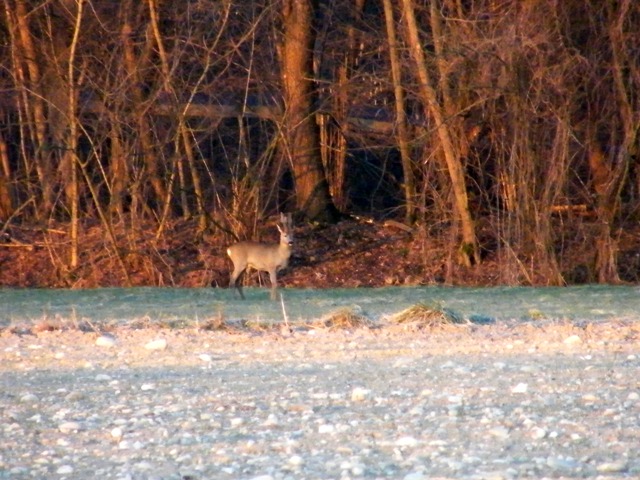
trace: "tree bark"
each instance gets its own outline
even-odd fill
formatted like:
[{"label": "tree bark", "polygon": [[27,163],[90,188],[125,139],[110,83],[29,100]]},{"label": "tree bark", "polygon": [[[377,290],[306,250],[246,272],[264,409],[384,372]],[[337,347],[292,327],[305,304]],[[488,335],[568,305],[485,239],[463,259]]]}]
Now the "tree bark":
[{"label": "tree bark", "polygon": [[[29,14],[25,0],[17,0],[12,7],[9,1],[5,0],[6,17],[10,27],[14,46],[13,50],[14,66],[22,88],[20,101],[25,115],[28,119],[28,123],[34,126],[29,128],[34,139],[36,153],[34,159],[37,175],[42,191],[41,198],[42,202],[35,215],[46,217],[53,207],[54,187],[53,162],[46,158],[43,152],[47,151],[47,117],[44,99],[40,91],[42,79],[42,74],[38,62],[38,55],[29,24]],[[27,69],[22,69],[25,64]]]},{"label": "tree bark", "polygon": [[67,79],[68,83],[68,101],[69,117],[68,119],[69,127],[66,152],[65,151],[64,160],[68,165],[70,173],[70,178],[65,188],[67,199],[70,203],[71,216],[70,235],[71,244],[70,253],[70,267],[75,269],[78,265],[78,259],[79,239],[78,235],[79,215],[78,155],[77,149],[78,143],[78,120],[76,114],[77,95],[75,71],[77,67],[75,63],[75,54],[78,43],[82,18],[83,6],[83,0],[78,0],[77,4],[76,19],[71,43],[69,47]]},{"label": "tree bark", "polygon": [[460,160],[460,156],[452,137],[449,125],[447,124],[444,107],[440,102],[427,68],[423,49],[420,40],[412,0],[402,0],[406,29],[407,41],[415,63],[419,84],[419,93],[422,98],[426,114],[433,118],[437,127],[437,132],[442,145],[444,155],[455,198],[455,206],[461,223],[462,233],[462,244],[459,251],[460,261],[467,266],[480,263],[480,255],[476,237],[474,221],[470,212],[463,166]]},{"label": "tree bark", "polygon": [[408,130],[406,118],[404,90],[402,84],[401,65],[398,57],[395,24],[391,0],[383,0],[385,16],[392,77],[394,89],[396,117],[397,139],[401,157],[404,178],[405,212],[405,222],[412,225],[416,219],[416,207],[415,203],[416,195],[416,189]]},{"label": "tree bark", "polygon": [[320,136],[313,109],[314,87],[312,65],[314,38],[312,25],[314,14],[311,0],[283,0],[283,14],[284,32],[282,42],[282,76],[285,100],[285,112],[283,120],[284,146],[286,151],[291,159],[296,193],[296,206],[308,220],[332,223],[339,219],[339,213],[331,198],[328,184],[322,164],[320,152]]},{"label": "tree bark", "polygon": [[6,222],[14,212],[13,204],[10,186],[11,178],[11,168],[9,158],[7,145],[0,131],[0,223]]}]

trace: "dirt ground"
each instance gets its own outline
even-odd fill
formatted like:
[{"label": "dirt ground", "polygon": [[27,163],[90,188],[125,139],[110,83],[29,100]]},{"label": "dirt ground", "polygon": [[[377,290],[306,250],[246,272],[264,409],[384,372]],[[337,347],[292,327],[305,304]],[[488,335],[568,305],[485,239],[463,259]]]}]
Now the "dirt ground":
[{"label": "dirt ground", "polygon": [[0,332],[0,409],[1,415],[0,478],[229,479],[272,479],[389,478],[411,480],[434,478],[499,479],[532,478],[638,478],[640,474],[640,325],[636,322],[533,322],[449,325],[420,328],[415,325],[383,325],[372,328],[312,328],[303,325],[271,330],[218,330],[120,327],[105,333],[68,328],[12,328]]},{"label": "dirt ground", "polygon": [[[483,258],[481,264],[468,269],[458,264],[457,240],[449,225],[427,231],[421,226],[410,228],[395,220],[379,221],[352,218],[331,226],[297,225],[295,229],[295,244],[288,268],[279,275],[279,281],[285,286],[321,288],[403,285],[426,285],[443,284],[477,286],[506,285],[549,285],[556,277],[530,253],[496,249],[495,230],[486,219],[478,218],[478,234]],[[147,224],[124,230],[122,225],[113,227],[118,246],[117,253],[101,225],[91,221],[81,227],[78,268],[69,268],[68,226],[61,224],[44,227],[8,225],[0,238],[0,286],[84,288],[123,286],[168,286],[195,287],[228,285],[231,264],[225,253],[226,247],[236,240],[221,232],[199,235],[196,221],[175,221],[167,225],[160,240],[155,240],[157,225]],[[597,226],[574,218],[574,226],[567,225],[568,219],[556,218],[559,239],[558,268],[568,284],[594,282],[595,248],[588,240]],[[640,282],[640,231],[637,227],[620,231],[618,260],[621,280],[628,282]],[[278,242],[277,231],[273,222],[264,225],[258,239],[267,242]],[[248,277],[249,284],[258,284],[258,275]]]}]

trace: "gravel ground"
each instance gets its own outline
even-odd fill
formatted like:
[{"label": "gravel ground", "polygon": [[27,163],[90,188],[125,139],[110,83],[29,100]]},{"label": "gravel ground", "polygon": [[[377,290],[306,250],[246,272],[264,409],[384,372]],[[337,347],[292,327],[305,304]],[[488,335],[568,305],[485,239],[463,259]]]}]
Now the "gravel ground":
[{"label": "gravel ground", "polygon": [[640,478],[640,323],[623,321],[598,323],[541,322],[451,326],[420,331],[395,327],[350,330],[298,329],[285,336],[275,332],[223,332],[183,329],[122,327],[105,336],[72,329],[32,334],[0,333],[0,478],[99,479],[275,479],[386,478],[412,480],[427,478],[497,479],[534,478]]}]

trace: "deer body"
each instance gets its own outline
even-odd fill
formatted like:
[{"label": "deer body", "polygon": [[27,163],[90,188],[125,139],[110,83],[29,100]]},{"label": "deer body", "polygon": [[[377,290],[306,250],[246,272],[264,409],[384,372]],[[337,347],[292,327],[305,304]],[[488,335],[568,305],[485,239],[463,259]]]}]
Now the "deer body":
[{"label": "deer body", "polygon": [[276,300],[277,280],[277,272],[287,267],[292,250],[293,236],[290,216],[281,215],[282,228],[279,224],[280,240],[279,244],[272,244],[250,241],[239,242],[227,248],[227,253],[233,263],[234,268],[230,278],[229,287],[237,289],[242,299],[245,299],[239,279],[249,266],[259,271],[264,271],[269,273],[271,285],[271,299]]}]

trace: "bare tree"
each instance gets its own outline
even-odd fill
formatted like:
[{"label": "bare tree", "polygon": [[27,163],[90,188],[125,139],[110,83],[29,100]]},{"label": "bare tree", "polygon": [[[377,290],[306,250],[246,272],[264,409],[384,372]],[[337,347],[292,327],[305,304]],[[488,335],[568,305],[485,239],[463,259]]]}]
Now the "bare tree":
[{"label": "bare tree", "polygon": [[[37,2],[2,0],[0,20],[5,42],[0,42],[0,112],[0,216],[5,225],[38,220],[66,237],[47,236],[47,244],[59,273],[87,262],[82,238],[97,218],[107,238],[106,257],[117,259],[126,278],[131,265],[154,258],[166,268],[165,251],[156,247],[175,222],[214,227],[224,235],[254,236],[262,219],[293,197],[297,208],[310,219],[334,221],[339,215],[335,206],[381,216],[424,211],[424,236],[451,234],[449,258],[468,266],[480,262],[480,248],[501,263],[500,283],[561,284],[572,278],[576,263],[588,270],[585,281],[616,282],[638,275],[626,264],[628,229],[640,210],[640,168],[637,164],[640,125],[638,37],[634,29],[640,20],[640,3],[628,0],[618,2],[453,0],[378,2],[359,0],[256,2],[201,0],[185,5],[157,0],[112,2]],[[453,280],[459,271],[449,266],[447,278]],[[154,237],[142,227],[155,222]]]},{"label": "bare tree", "polygon": [[54,177],[52,174],[54,162],[47,158],[47,153],[52,150],[48,148],[47,135],[47,126],[46,103],[42,90],[42,74],[39,60],[41,56],[37,49],[32,30],[29,13],[26,0],[4,0],[5,18],[11,41],[11,53],[12,67],[16,83],[18,110],[22,120],[21,125],[24,148],[32,148],[34,152],[32,156],[42,194],[34,198],[41,207],[35,210],[37,215],[43,217],[49,213],[53,206]]},{"label": "bare tree", "polygon": [[416,219],[416,185],[414,171],[414,165],[411,155],[411,149],[406,114],[406,110],[404,90],[402,83],[401,63],[399,58],[393,10],[391,0],[383,0],[390,60],[394,91],[395,101],[396,123],[398,143],[402,162],[404,179],[403,181],[405,200],[405,221],[411,225]]},{"label": "bare tree", "polygon": [[[601,105],[600,109],[589,117],[586,135],[587,154],[596,201],[596,210],[600,228],[598,233],[595,266],[596,274],[599,282],[608,283],[620,283],[620,277],[618,271],[618,237],[616,225],[620,212],[622,200],[621,195],[630,171],[632,160],[638,150],[638,137],[640,130],[640,101],[637,94],[633,93],[640,85],[640,64],[636,55],[629,50],[628,45],[633,42],[630,38],[639,14],[637,5],[629,0],[625,0],[616,4],[607,4],[602,11],[589,11],[590,17],[606,22],[601,35],[609,41],[604,47],[605,51],[594,60],[598,62],[605,62],[604,68],[611,73],[611,84],[612,98],[606,98],[613,109]],[[602,67],[597,63],[592,71],[596,74],[601,71]],[[602,111],[609,112],[603,119]],[[597,85],[601,85],[600,80],[595,79]]]},{"label": "bare tree", "polygon": [[331,198],[329,188],[320,157],[320,140],[318,127],[315,121],[314,108],[315,89],[312,75],[313,43],[313,24],[314,13],[312,0],[284,0],[282,16],[284,29],[282,40],[282,79],[285,101],[284,130],[284,147],[291,159],[293,172],[295,180],[296,202],[298,209],[310,220],[333,222],[338,219],[338,212]]},{"label": "bare tree", "polygon": [[74,270],[78,265],[78,256],[79,240],[78,236],[79,222],[79,204],[78,153],[78,139],[79,129],[77,115],[77,99],[78,95],[77,86],[77,73],[76,54],[83,16],[83,0],[78,0],[75,15],[75,22],[67,60],[67,88],[68,98],[67,121],[69,126],[66,144],[67,146],[63,159],[63,168],[70,173],[66,186],[67,198],[71,205],[70,238],[71,242],[70,259],[70,267]]},{"label": "bare tree", "polygon": [[[419,89],[426,115],[433,118],[442,147],[454,195],[456,213],[460,220],[462,231],[462,243],[459,250],[460,261],[467,266],[480,263],[480,254],[475,229],[474,221],[470,211],[465,180],[464,170],[461,162],[459,150],[456,146],[446,112],[446,106],[441,103],[439,97],[449,98],[446,91],[441,91],[439,96],[428,69],[415,15],[415,9],[412,0],[403,0],[403,13],[406,25],[406,40],[413,57],[419,82]],[[432,22],[438,22],[434,17],[438,15],[435,0],[433,0],[431,10]],[[444,79],[441,83],[446,83],[446,71],[441,69],[440,74]]]},{"label": "bare tree", "polygon": [[0,134],[0,222],[5,222],[10,218],[13,213],[13,209],[12,190],[10,186],[12,175],[7,149],[7,145],[1,133]]}]

